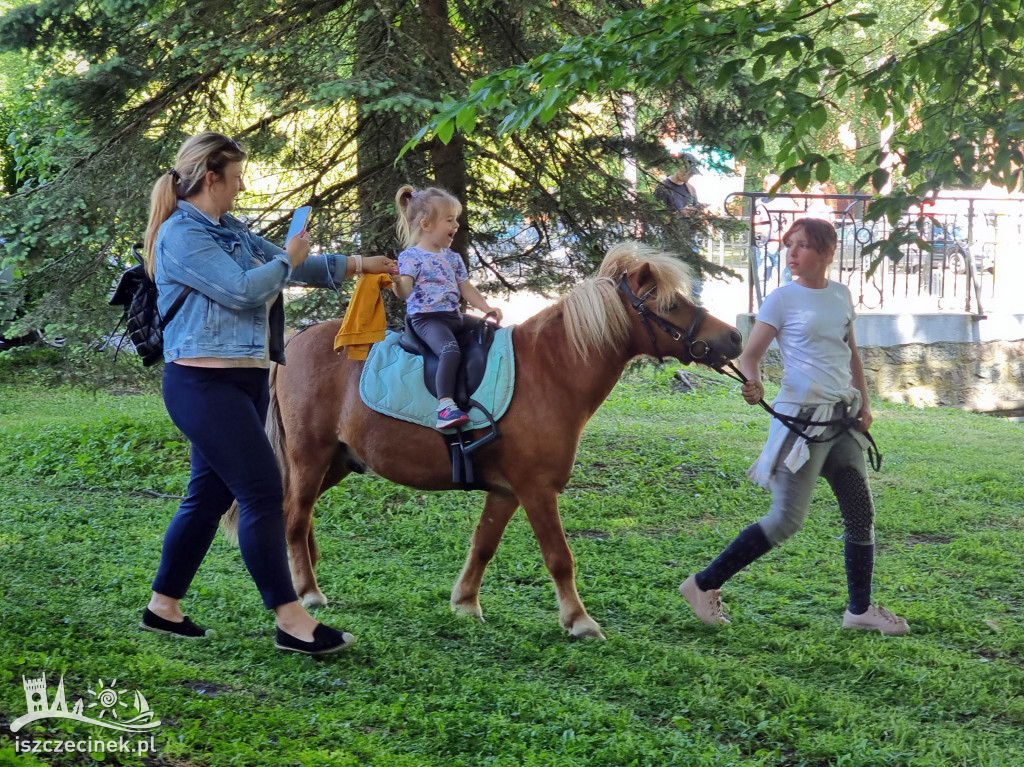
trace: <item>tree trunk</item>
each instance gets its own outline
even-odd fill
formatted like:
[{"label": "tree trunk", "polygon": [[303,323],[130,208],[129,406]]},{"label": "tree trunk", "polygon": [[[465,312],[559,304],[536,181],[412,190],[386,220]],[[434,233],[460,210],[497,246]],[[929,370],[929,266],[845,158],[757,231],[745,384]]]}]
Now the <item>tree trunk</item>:
[{"label": "tree trunk", "polygon": [[[467,209],[467,165],[464,151],[465,145],[461,135],[456,131],[447,145],[434,138],[430,150],[430,159],[433,167],[436,185],[452,193],[464,204],[459,220],[459,229],[454,239],[452,247],[468,263],[469,227]],[[442,85],[441,92],[459,93],[462,87],[460,78],[452,61],[450,51],[454,50],[453,30],[448,17],[447,0],[424,0],[420,6],[423,14],[424,48],[438,53],[435,62],[437,78]]]},{"label": "tree trunk", "polygon": [[[398,188],[404,184],[416,182],[411,166],[416,159],[404,160],[396,166],[394,162],[406,140],[407,127],[394,112],[374,109],[373,105],[383,94],[366,95],[355,98],[356,118],[359,124],[357,152],[357,170],[360,181],[357,188],[358,208],[358,230],[363,255],[384,254],[395,255],[402,247],[395,237],[393,200]],[[379,6],[371,0],[359,0],[361,12],[353,63],[353,78],[371,83],[380,81],[390,67],[398,67],[398,72],[408,69],[412,62],[394,61],[394,48],[389,46],[392,20],[379,12]]]}]

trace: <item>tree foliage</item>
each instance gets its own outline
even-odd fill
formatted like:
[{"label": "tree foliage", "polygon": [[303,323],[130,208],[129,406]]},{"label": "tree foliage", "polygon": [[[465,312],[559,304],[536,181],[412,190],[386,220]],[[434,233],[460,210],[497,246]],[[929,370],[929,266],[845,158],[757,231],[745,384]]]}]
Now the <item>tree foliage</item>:
[{"label": "tree foliage", "polygon": [[[489,1],[249,0],[231,4],[218,0],[48,0],[18,7],[0,19],[0,56],[23,51],[31,65],[28,101],[13,114],[12,150],[20,188],[0,204],[0,226],[18,234],[6,244],[6,260],[25,274],[25,324],[67,319],[53,334],[93,333],[110,315],[103,296],[144,225],[148,191],[186,134],[216,128],[241,139],[250,151],[249,186],[260,191],[242,200],[269,236],[281,236],[285,223],[279,213],[304,203],[316,207],[313,238],[333,250],[394,251],[392,198],[399,183],[427,184],[435,179],[459,191],[468,205],[466,252],[483,287],[551,289],[588,273],[606,246],[639,221],[658,222],[665,215],[648,195],[638,197],[622,178],[623,156],[639,158],[649,175],[665,156],[660,135],[675,131],[712,143],[725,124],[736,133],[759,126],[760,114],[744,105],[745,78],[717,83],[713,58],[701,62],[691,79],[674,83],[627,115],[619,98],[610,98],[599,108],[568,109],[507,142],[497,140],[497,126],[481,122],[473,135],[422,143],[395,163],[401,148],[428,117],[453,99],[466,96],[471,82],[491,72],[528,61],[572,37],[596,31],[607,16],[642,7],[636,0],[561,3]],[[308,316],[338,313],[336,303],[322,295],[308,299],[301,309]],[[565,258],[550,259],[546,253],[568,242]],[[635,137],[622,129],[627,118],[635,123]],[[520,229],[531,236],[511,238]]]},{"label": "tree foliage", "polygon": [[[1015,0],[927,3],[879,7],[887,17],[887,28],[878,30],[879,12],[865,12],[872,4],[797,0],[785,3],[757,2],[705,4],[660,0],[609,19],[597,32],[574,39],[523,64],[491,74],[472,83],[469,95],[440,111],[405,148],[431,135],[445,141],[457,130],[472,132],[479,121],[498,121],[498,134],[510,137],[553,119],[588,100],[607,98],[618,92],[658,93],[676,81],[695,82],[702,62],[717,61],[716,88],[742,77],[746,83],[746,106],[767,115],[766,131],[713,132],[714,143],[752,161],[767,162],[781,169],[783,184],[793,179],[800,188],[831,179],[834,167],[848,160],[841,149],[823,150],[839,119],[869,121],[894,133],[887,146],[868,147],[855,160],[862,170],[852,186],[884,189],[897,173],[895,192],[873,205],[871,215],[896,221],[902,212],[942,187],[969,186],[988,181],[1011,190],[1020,188],[1024,126],[1020,33],[1023,4]],[[897,241],[882,246],[883,252],[899,257]]]},{"label": "tree foliage", "polygon": [[[842,176],[880,188],[890,179],[886,156],[896,159],[897,192],[871,209],[892,217],[936,187],[989,179],[1008,186],[1019,182],[1022,119],[1019,27],[1021,3],[999,0],[955,5],[918,0],[898,9],[872,0],[718,2],[618,0],[549,3],[545,0],[239,0],[45,0],[16,7],[0,17],[0,69],[7,77],[0,104],[9,133],[0,221],[6,240],[3,260],[21,275],[17,290],[4,290],[0,314],[18,314],[21,326],[50,326],[51,335],[90,338],[114,319],[105,295],[144,226],[149,190],[185,136],[208,128],[238,137],[250,151],[250,194],[240,202],[269,237],[281,236],[291,207],[314,205],[313,239],[332,251],[394,251],[392,196],[399,183],[442,183],[458,191],[467,205],[462,249],[483,288],[551,290],[586,275],[609,242],[640,231],[657,240],[666,215],[648,194],[666,157],[662,139],[669,136],[778,168],[800,185]],[[853,119],[864,142],[852,161],[833,139],[840,118]],[[338,313],[336,299],[321,293],[292,308],[306,318]],[[888,147],[866,143],[873,130],[891,120],[895,133]],[[623,161],[636,161],[642,170],[637,190],[623,178]]]}]

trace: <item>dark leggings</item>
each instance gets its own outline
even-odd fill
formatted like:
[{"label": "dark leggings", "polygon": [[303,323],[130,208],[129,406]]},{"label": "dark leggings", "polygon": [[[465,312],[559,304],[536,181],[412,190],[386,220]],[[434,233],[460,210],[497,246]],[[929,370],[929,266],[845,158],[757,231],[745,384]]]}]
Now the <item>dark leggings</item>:
[{"label": "dark leggings", "polygon": [[[874,543],[874,508],[868,483],[864,452],[850,430],[844,430],[839,436],[826,442],[808,443],[809,459],[794,473],[784,465],[784,461],[796,442],[797,434],[788,434],[776,460],[776,465],[770,480],[772,503],[768,513],[758,521],[772,545],[779,545],[803,527],[810,508],[811,499],[819,475],[827,480],[837,500],[845,528],[845,540],[856,544],[869,545]],[[815,409],[808,408],[800,412],[800,418],[810,419]],[[832,437],[840,427],[830,427],[823,437]]]},{"label": "dark leggings", "polygon": [[460,336],[469,329],[464,327],[463,314],[458,311],[441,311],[412,314],[409,318],[414,330],[427,346],[437,355],[439,360],[435,382],[438,399],[454,398],[456,377],[461,360]]},{"label": "dark leggings", "polygon": [[191,442],[191,476],[186,497],[172,520],[165,535],[160,565],[152,587],[155,592],[177,599],[183,598],[212,542],[220,519],[236,498],[239,504],[238,540],[242,556],[268,610],[296,600],[288,563],[283,516],[283,491],[280,470],[263,427],[269,403],[268,370],[256,368],[212,369],[167,363],[163,375],[163,398],[171,419]]}]

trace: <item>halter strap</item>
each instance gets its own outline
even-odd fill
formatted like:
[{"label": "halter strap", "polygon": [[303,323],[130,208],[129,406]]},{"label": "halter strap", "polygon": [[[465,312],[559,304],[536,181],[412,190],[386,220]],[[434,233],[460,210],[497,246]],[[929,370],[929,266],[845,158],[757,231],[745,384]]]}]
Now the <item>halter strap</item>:
[{"label": "halter strap", "polygon": [[694,317],[686,331],[652,311],[646,304],[646,300],[656,291],[656,286],[650,288],[640,296],[636,295],[629,286],[625,271],[620,278],[618,288],[624,295],[627,301],[638,314],[649,337],[659,362],[664,362],[664,356],[661,352],[651,324],[656,325],[672,339],[683,344],[685,351],[690,358],[690,362],[704,359],[710,351],[710,345],[706,341],[696,338],[699,327],[707,315],[707,310],[703,307],[695,306]]}]

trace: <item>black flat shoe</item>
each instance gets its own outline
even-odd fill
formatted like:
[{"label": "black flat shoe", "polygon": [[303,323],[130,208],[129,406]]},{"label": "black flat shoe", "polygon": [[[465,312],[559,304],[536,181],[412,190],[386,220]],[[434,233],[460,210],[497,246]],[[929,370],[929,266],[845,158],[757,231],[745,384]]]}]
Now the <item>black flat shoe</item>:
[{"label": "black flat shoe", "polygon": [[197,625],[186,616],[182,622],[175,622],[164,619],[146,608],[139,628],[157,633],[170,635],[188,639],[196,639],[214,636],[213,630]]},{"label": "black flat shoe", "polygon": [[313,633],[313,641],[308,642],[299,639],[283,631],[280,627],[276,627],[276,638],[275,647],[279,650],[318,656],[334,653],[348,648],[355,643],[355,637],[349,633],[336,630],[323,624],[318,624]]}]

